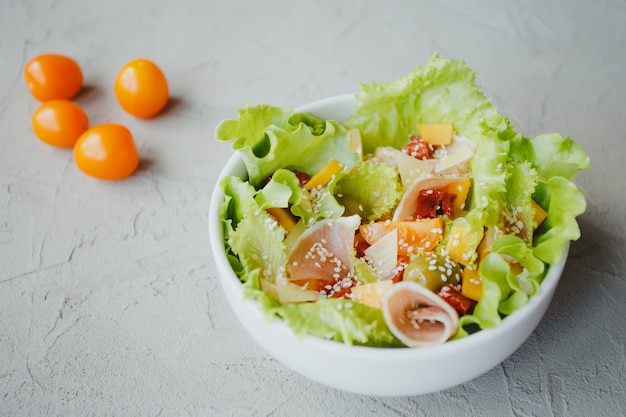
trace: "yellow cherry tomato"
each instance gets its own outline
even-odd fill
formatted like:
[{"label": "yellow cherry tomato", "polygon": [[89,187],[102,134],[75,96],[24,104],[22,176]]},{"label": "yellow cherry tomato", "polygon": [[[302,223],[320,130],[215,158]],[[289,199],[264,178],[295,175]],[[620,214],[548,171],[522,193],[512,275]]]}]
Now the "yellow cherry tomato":
[{"label": "yellow cherry tomato", "polygon": [[52,100],[44,103],[33,113],[32,120],[32,125],[33,131],[38,138],[45,143],[53,146],[69,148],[73,147],[80,136],[88,129],[89,125],[88,117],[81,107],[73,102],[66,100]]},{"label": "yellow cherry tomato", "polygon": [[140,158],[132,134],[129,129],[119,124],[111,123],[94,126],[82,134],[74,146],[74,159],[79,169],[88,175],[99,179],[110,180],[116,180],[128,177],[135,171],[139,164]]},{"label": "yellow cherry tomato", "polygon": [[115,85],[115,92],[118,102],[125,111],[139,118],[150,118],[158,114],[166,105],[169,97],[169,93],[167,79],[159,67],[151,61],[144,59],[136,59],[129,62],[121,68],[116,78]]},{"label": "yellow cherry tomato", "polygon": [[25,82],[30,92],[37,100],[42,101],[54,100],[59,99],[64,100],[68,100],[75,96],[82,89],[83,77],[82,72],[78,64],[72,59],[66,56],[57,54],[42,54],[31,59],[26,65],[24,71]]}]

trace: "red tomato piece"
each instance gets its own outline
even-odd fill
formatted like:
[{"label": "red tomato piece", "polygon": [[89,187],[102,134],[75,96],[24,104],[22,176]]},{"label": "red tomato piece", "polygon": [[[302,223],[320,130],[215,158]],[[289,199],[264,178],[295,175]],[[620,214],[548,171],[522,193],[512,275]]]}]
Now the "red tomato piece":
[{"label": "red tomato piece", "polygon": [[440,297],[453,307],[460,315],[464,315],[469,313],[473,309],[477,302],[469,298],[464,295],[452,285],[446,285],[441,288],[441,290],[436,294]]}]

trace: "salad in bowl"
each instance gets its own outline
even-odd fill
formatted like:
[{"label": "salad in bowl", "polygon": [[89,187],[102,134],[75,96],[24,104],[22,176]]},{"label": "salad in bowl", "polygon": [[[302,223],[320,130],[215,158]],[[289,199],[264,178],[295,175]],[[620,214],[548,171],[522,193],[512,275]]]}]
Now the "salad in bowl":
[{"label": "salad in bowl", "polygon": [[576,173],[589,167],[589,157],[575,141],[550,132],[530,139],[517,131],[475,85],[475,73],[465,62],[434,56],[425,65],[416,67],[410,74],[390,82],[363,84],[359,93],[342,97],[344,115],[329,106],[317,106],[318,111],[265,105],[244,106],[238,110],[238,119],[223,120],[216,128],[216,139],[230,142],[246,172],[221,176],[217,212],[220,244],[246,298],[253,301],[266,319],[282,321],[298,337],[316,337],[351,346],[424,349],[447,344],[499,326],[506,317],[523,308],[539,290],[551,266],[564,264],[569,242],[581,235],[575,218],[585,211],[585,198],[573,182]]}]

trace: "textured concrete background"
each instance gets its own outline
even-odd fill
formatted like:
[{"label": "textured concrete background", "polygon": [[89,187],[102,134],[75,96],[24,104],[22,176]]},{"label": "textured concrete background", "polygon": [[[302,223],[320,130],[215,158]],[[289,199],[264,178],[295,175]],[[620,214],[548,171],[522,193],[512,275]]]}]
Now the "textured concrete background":
[{"label": "textured concrete background", "polygon": [[[0,416],[294,416],[299,415],[488,416],[618,416],[626,414],[626,317],[624,164],[626,159],[626,4],[622,1],[437,1],[293,1],[109,0],[105,2],[70,0],[0,0],[0,405]],[[212,139],[214,126],[246,102],[296,106],[324,97],[357,90],[359,82],[392,80],[424,62],[437,50],[444,57],[465,59],[478,73],[478,81],[502,111],[527,135],[556,131],[572,137],[587,149],[594,167],[576,179],[589,201],[588,212],[579,219],[584,237],[572,246],[569,263],[550,309],[535,333],[513,356],[488,373],[468,383],[440,393],[412,398],[361,397],[329,389],[293,373],[261,351],[241,328],[223,298],[209,248],[207,226],[208,203],[218,172],[231,153],[229,147]],[[125,124],[133,131],[143,160],[135,176],[120,182],[101,182],[83,175],[74,165],[71,152],[47,147],[32,135],[29,118],[38,105],[28,94],[21,74],[27,59],[44,52],[60,52],[74,57],[84,70],[86,87],[76,101],[86,109],[93,124],[111,121]],[[173,99],[165,112],[154,120],[139,121],[125,114],[115,102],[112,85],[118,69],[128,60],[144,56],[157,62],[168,76]]]}]

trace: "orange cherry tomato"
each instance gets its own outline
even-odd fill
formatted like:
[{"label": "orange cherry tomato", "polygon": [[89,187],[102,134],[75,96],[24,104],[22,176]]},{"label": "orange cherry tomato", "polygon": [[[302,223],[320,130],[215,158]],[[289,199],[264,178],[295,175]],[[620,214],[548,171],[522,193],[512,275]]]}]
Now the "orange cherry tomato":
[{"label": "orange cherry tomato", "polygon": [[88,129],[89,125],[88,117],[81,107],[73,102],[66,100],[52,100],[44,103],[35,111],[32,117],[32,125],[33,131],[38,138],[45,143],[53,146],[69,148],[73,147],[80,136]]},{"label": "orange cherry tomato", "polygon": [[121,68],[116,78],[115,85],[115,92],[118,102],[125,111],[139,118],[150,118],[158,114],[166,105],[169,97],[169,93],[167,79],[159,67],[152,62],[146,59],[137,59],[129,62]]},{"label": "orange cherry tomato", "polygon": [[88,175],[99,179],[110,180],[122,179],[131,175],[139,165],[139,155],[131,132],[124,126],[113,123],[94,126],[82,134],[74,146],[74,159],[79,169]]},{"label": "orange cherry tomato", "polygon": [[27,87],[32,95],[39,101],[45,101],[59,99],[64,100],[68,100],[75,96],[82,89],[83,77],[82,72],[78,64],[72,59],[66,56],[57,54],[44,54],[35,57],[28,62],[25,67],[24,74]]}]

